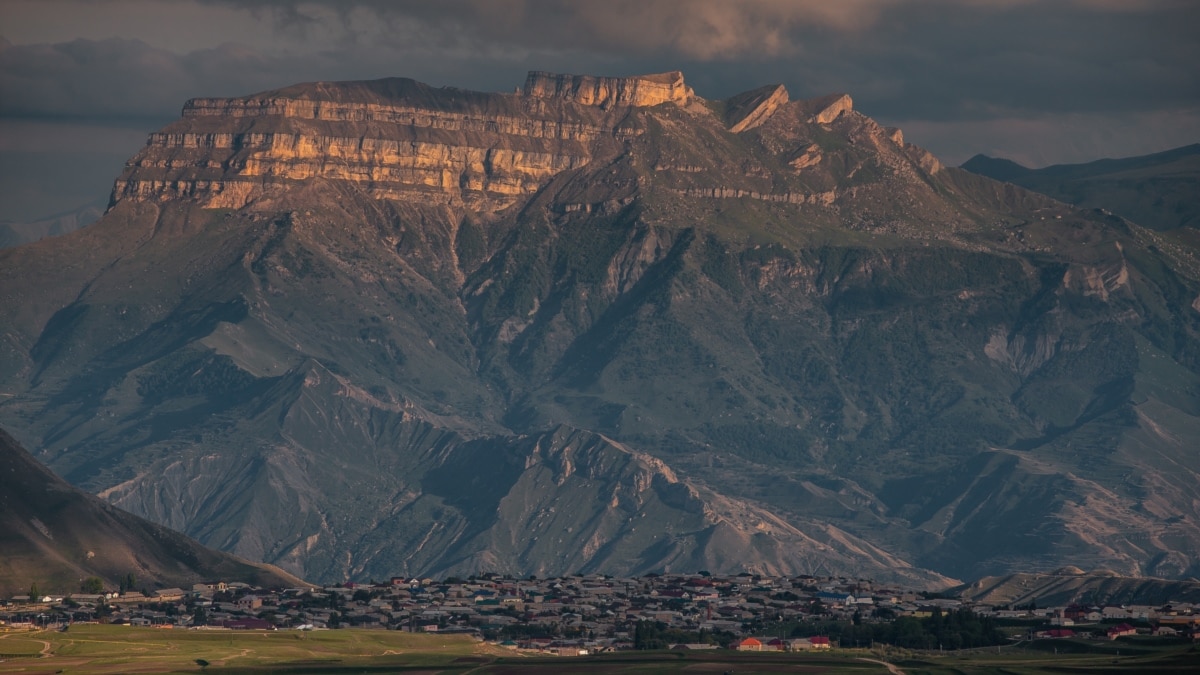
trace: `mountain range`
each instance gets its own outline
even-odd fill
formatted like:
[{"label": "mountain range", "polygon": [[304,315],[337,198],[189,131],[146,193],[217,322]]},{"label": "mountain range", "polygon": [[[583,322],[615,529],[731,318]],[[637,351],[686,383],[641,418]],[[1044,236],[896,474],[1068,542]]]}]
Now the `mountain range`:
[{"label": "mountain range", "polygon": [[1013,183],[1080,207],[1105,209],[1151,229],[1166,230],[1182,227],[1200,228],[1200,143],[1149,155],[1117,159],[1104,159],[1082,164],[1053,165],[1039,169],[1030,169],[1006,159],[977,155],[961,165],[964,169],[999,180]]},{"label": "mountain range", "polygon": [[954,168],[855,110],[848,94],[794,101],[781,85],[764,86],[721,101],[698,97],[678,72],[621,79],[533,72],[515,94],[431,87],[408,79],[310,83],[232,99],[194,99],[127,164],[104,217],[82,231],[0,252],[0,419],[60,475],[116,505],[216,547],[318,581],[489,571],[539,575],[681,571],[852,574],[937,588],[985,575],[1076,566],[1172,578],[1200,572],[1200,262],[1189,240]]},{"label": "mountain range", "polygon": [[7,248],[70,232],[90,224],[99,218],[104,213],[104,202],[89,204],[74,210],[49,217],[26,222],[8,221],[0,221],[0,248]]}]

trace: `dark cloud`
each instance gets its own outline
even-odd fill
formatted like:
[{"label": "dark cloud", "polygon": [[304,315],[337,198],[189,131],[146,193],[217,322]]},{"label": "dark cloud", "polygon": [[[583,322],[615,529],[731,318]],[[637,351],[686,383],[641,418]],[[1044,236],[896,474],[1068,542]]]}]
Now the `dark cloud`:
[{"label": "dark cloud", "polygon": [[954,121],[1056,113],[1130,112],[1194,107],[1200,98],[1200,41],[1193,36],[1200,23],[1200,3],[1165,0],[709,0],[609,0],[603,3],[560,0],[441,0],[437,2],[240,0],[203,0],[212,7],[237,8],[269,34],[250,46],[221,45],[181,54],[125,39],[7,47],[0,54],[0,114],[34,114],[89,104],[102,111],[142,105],[162,111],[195,94],[238,93],[305,80],[403,75],[481,89],[506,89],[518,83],[524,69],[593,70],[615,74],[682,68],[705,96],[726,96],[768,81],[782,81],[800,96],[848,90],[868,112],[885,117]]},{"label": "dark cloud", "polygon": [[[976,123],[994,121],[992,140],[1020,138],[1011,130],[1025,128],[1044,131],[1035,155],[1054,161],[1054,128],[1072,130],[1069,148],[1064,140],[1062,162],[1097,151],[1121,128],[1123,147],[1136,147],[1139,133],[1146,138],[1145,152],[1162,149],[1161,144],[1194,142],[1200,104],[1200,43],[1194,36],[1200,24],[1200,4],[1190,0],[753,0],[611,0],[602,3],[561,0],[443,0],[439,2],[289,2],[285,0],[207,1],[252,8],[284,32],[300,36],[324,31],[356,45],[388,50],[396,36],[434,60],[443,64],[441,75],[465,86],[499,90],[513,85],[526,67],[621,74],[680,68],[702,95],[721,98],[766,82],[784,82],[795,96],[808,97],[836,91],[850,92],[864,111],[885,121],[911,121],[928,136],[916,138],[956,160],[971,155],[964,129],[987,129]],[[1136,120],[1175,120],[1175,133],[1137,129]],[[1012,148],[1007,154],[1033,157],[1028,148]],[[1088,126],[1095,128],[1095,142],[1087,142]],[[939,139],[938,125],[954,131]]]}]

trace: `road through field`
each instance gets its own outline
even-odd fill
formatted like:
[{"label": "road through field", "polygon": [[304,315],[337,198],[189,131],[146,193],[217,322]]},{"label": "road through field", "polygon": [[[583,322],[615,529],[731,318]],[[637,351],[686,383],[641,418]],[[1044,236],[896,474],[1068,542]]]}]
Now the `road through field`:
[{"label": "road through field", "polygon": [[893,664],[885,661],[860,657],[859,656],[858,660],[882,665],[886,667],[892,675],[905,675],[905,672]]},{"label": "road through field", "polygon": [[30,637],[28,634],[16,633],[6,633],[0,636],[0,640],[8,638],[11,636],[16,635],[20,639],[38,643],[42,645],[42,648],[39,655],[43,657],[51,656],[51,642]]}]

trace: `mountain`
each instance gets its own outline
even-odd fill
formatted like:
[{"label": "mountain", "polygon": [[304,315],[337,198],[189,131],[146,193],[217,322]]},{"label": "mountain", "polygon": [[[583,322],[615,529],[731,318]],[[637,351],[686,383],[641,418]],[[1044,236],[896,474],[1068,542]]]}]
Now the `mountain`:
[{"label": "mountain", "polygon": [[1054,165],[1040,169],[1030,169],[1006,159],[977,155],[961,165],[966,170],[1002,181],[1010,182],[1068,203],[1083,207],[1105,209],[1151,229],[1166,230],[1182,227],[1200,228],[1200,143],[1183,147],[1145,156],[1117,159],[1105,159],[1083,164]]},{"label": "mountain", "polygon": [[950,167],[855,110],[847,94],[792,101],[783,86],[760,87],[726,100],[703,100],[677,72],[628,79],[532,73],[516,94],[433,88],[407,79],[305,84],[239,98],[191,100],[178,121],[153,134],[115,183],[110,210],[91,228],[0,253],[0,419],[66,479],[124,508],[220,548],[322,581],[414,574],[696,571],[849,574],[942,588],[959,579],[1076,565],[1136,575],[1185,576],[1200,570],[1200,460],[1190,439],[1200,437],[1200,275],[1196,249],[1126,221]]},{"label": "mountain", "polygon": [[64,234],[88,225],[98,219],[104,213],[104,204],[102,203],[90,204],[68,212],[28,222],[0,221],[0,248],[8,248],[35,241],[46,237]]},{"label": "mountain", "polygon": [[1177,580],[1125,577],[1110,571],[1084,572],[1077,568],[1067,567],[1044,574],[1019,573],[997,577],[984,578],[961,589],[963,597],[972,601],[998,605],[1022,606],[1034,603],[1043,607],[1085,603],[1100,605],[1149,605],[1157,607],[1170,603],[1194,603],[1200,600],[1200,583],[1195,579]]},{"label": "mountain", "polygon": [[304,582],[273,566],[258,564],[204,547],[192,539],[128,513],[67,484],[42,465],[4,431],[0,430],[0,551],[0,596],[27,592],[33,584],[46,591],[76,591],[81,579],[97,575],[113,590],[130,573],[147,588],[186,587],[203,580],[241,581],[269,587],[298,587]]}]

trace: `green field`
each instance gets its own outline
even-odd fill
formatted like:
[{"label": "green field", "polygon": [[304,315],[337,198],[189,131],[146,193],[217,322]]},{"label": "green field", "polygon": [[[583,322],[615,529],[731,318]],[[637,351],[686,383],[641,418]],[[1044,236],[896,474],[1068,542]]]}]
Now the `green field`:
[{"label": "green field", "polygon": [[431,672],[489,661],[501,651],[461,636],[442,636],[384,631],[349,630],[304,632],[292,631],[187,631],[90,624],[73,626],[68,632],[46,631],[0,634],[0,673],[156,673],[189,672],[227,673],[240,672],[362,672],[363,667],[390,670],[401,668],[432,668]]},{"label": "green field", "polygon": [[887,673],[917,675],[1004,673],[1012,675],[1121,672],[1200,673],[1200,648],[1150,640],[1109,643],[1074,641],[1044,641],[996,651],[989,649],[943,654],[902,651],[837,650],[822,654],[739,653],[722,650],[707,652],[627,652],[589,657],[562,658],[521,654],[478,642],[468,637],[357,630],[300,632],[216,631],[177,631],[102,625],[77,625],[68,632],[46,631],[0,633],[0,673],[314,673],[471,673],[475,675],[516,675],[522,673],[648,674],[655,673]]}]

